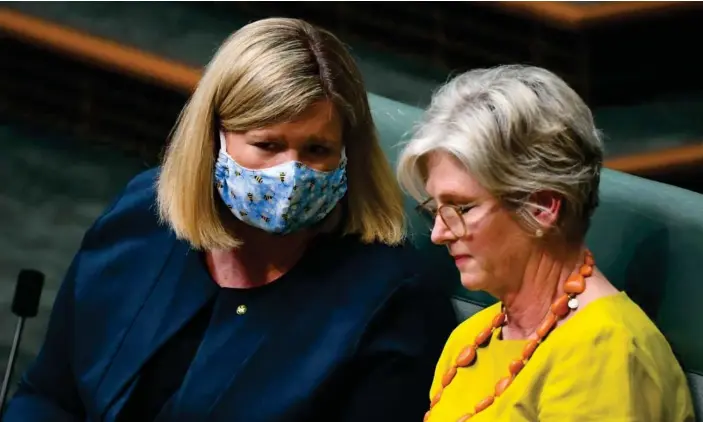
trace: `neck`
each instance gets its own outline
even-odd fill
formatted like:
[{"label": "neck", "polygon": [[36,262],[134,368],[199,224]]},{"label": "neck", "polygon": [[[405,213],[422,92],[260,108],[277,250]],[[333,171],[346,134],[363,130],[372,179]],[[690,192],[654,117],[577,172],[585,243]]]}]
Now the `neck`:
[{"label": "neck", "polygon": [[250,288],[257,287],[271,283],[287,272],[300,260],[314,234],[307,230],[279,237],[241,223],[236,228],[237,237],[241,239],[243,243],[241,247],[234,249],[209,251],[206,255],[207,264],[211,274],[215,280],[221,287],[230,288]]},{"label": "neck", "polygon": [[571,249],[563,248],[561,253],[541,249],[537,250],[528,258],[522,282],[518,284],[516,290],[504,293],[500,298],[506,310],[507,318],[506,331],[505,335],[511,338],[527,338],[533,334],[546,315],[551,305],[563,290],[562,286],[570,274],[578,267],[582,254],[581,248]]}]

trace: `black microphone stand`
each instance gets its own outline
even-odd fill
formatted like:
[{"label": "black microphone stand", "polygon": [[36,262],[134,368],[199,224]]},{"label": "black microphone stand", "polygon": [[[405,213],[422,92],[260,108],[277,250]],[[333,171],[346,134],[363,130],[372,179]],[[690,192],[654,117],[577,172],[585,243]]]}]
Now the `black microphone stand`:
[{"label": "black microphone stand", "polygon": [[38,271],[32,270],[22,270],[19,275],[12,304],[12,311],[18,318],[12,345],[4,376],[0,393],[0,416],[2,415],[5,405],[16,357],[18,353],[25,322],[26,319],[36,316],[38,312],[38,307],[44,282],[44,274]]}]

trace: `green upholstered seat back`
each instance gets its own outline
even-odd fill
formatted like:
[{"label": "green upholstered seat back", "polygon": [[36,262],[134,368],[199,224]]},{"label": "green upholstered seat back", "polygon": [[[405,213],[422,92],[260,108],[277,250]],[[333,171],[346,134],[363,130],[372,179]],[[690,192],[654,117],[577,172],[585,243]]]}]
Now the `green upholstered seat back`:
[{"label": "green upholstered seat back", "polygon": [[[703,401],[702,378],[694,374],[703,374],[703,265],[703,195],[633,176],[605,169],[602,174],[600,192],[600,205],[595,213],[586,242],[593,252],[599,267],[610,280],[640,305],[666,336],[689,375],[699,409]],[[460,286],[456,269],[445,248],[431,245],[426,225],[420,224],[414,212],[415,202],[408,198],[406,207],[410,217],[413,240],[436,269],[437,279],[453,291],[461,318],[495,301],[486,294],[467,291]],[[406,139],[421,116],[419,109],[372,95],[371,104],[383,147],[394,166],[402,143]]]}]

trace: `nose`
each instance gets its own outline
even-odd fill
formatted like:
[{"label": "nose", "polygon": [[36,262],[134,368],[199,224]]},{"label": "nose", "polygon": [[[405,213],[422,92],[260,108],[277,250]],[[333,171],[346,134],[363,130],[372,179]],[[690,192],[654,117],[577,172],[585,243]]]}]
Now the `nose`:
[{"label": "nose", "polygon": [[301,158],[301,153],[296,149],[292,148],[288,148],[284,153],[284,160],[282,161],[302,161]]},{"label": "nose", "polygon": [[437,215],[434,220],[434,224],[431,231],[431,240],[434,244],[439,245],[446,244],[455,239],[454,233],[452,233],[439,215]]}]

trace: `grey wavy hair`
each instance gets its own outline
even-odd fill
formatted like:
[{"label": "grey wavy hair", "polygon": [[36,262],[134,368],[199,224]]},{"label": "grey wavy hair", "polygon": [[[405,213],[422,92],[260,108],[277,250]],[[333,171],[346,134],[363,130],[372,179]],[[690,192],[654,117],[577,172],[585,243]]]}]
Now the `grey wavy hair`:
[{"label": "grey wavy hair", "polygon": [[600,134],[595,125],[591,111],[578,94],[554,73],[540,67],[517,65],[506,65],[493,68],[472,70],[455,77],[436,92],[426,113],[399,157],[397,175],[402,187],[419,202],[426,198],[425,183],[427,179],[426,157],[434,151],[444,151],[456,158],[478,182],[517,216],[526,229],[535,232],[543,229],[531,211],[541,207],[533,202],[534,194],[545,191],[557,193],[563,200],[555,229],[569,241],[582,241],[589,226],[590,218],[598,204],[598,189],[603,158],[603,148]]}]

